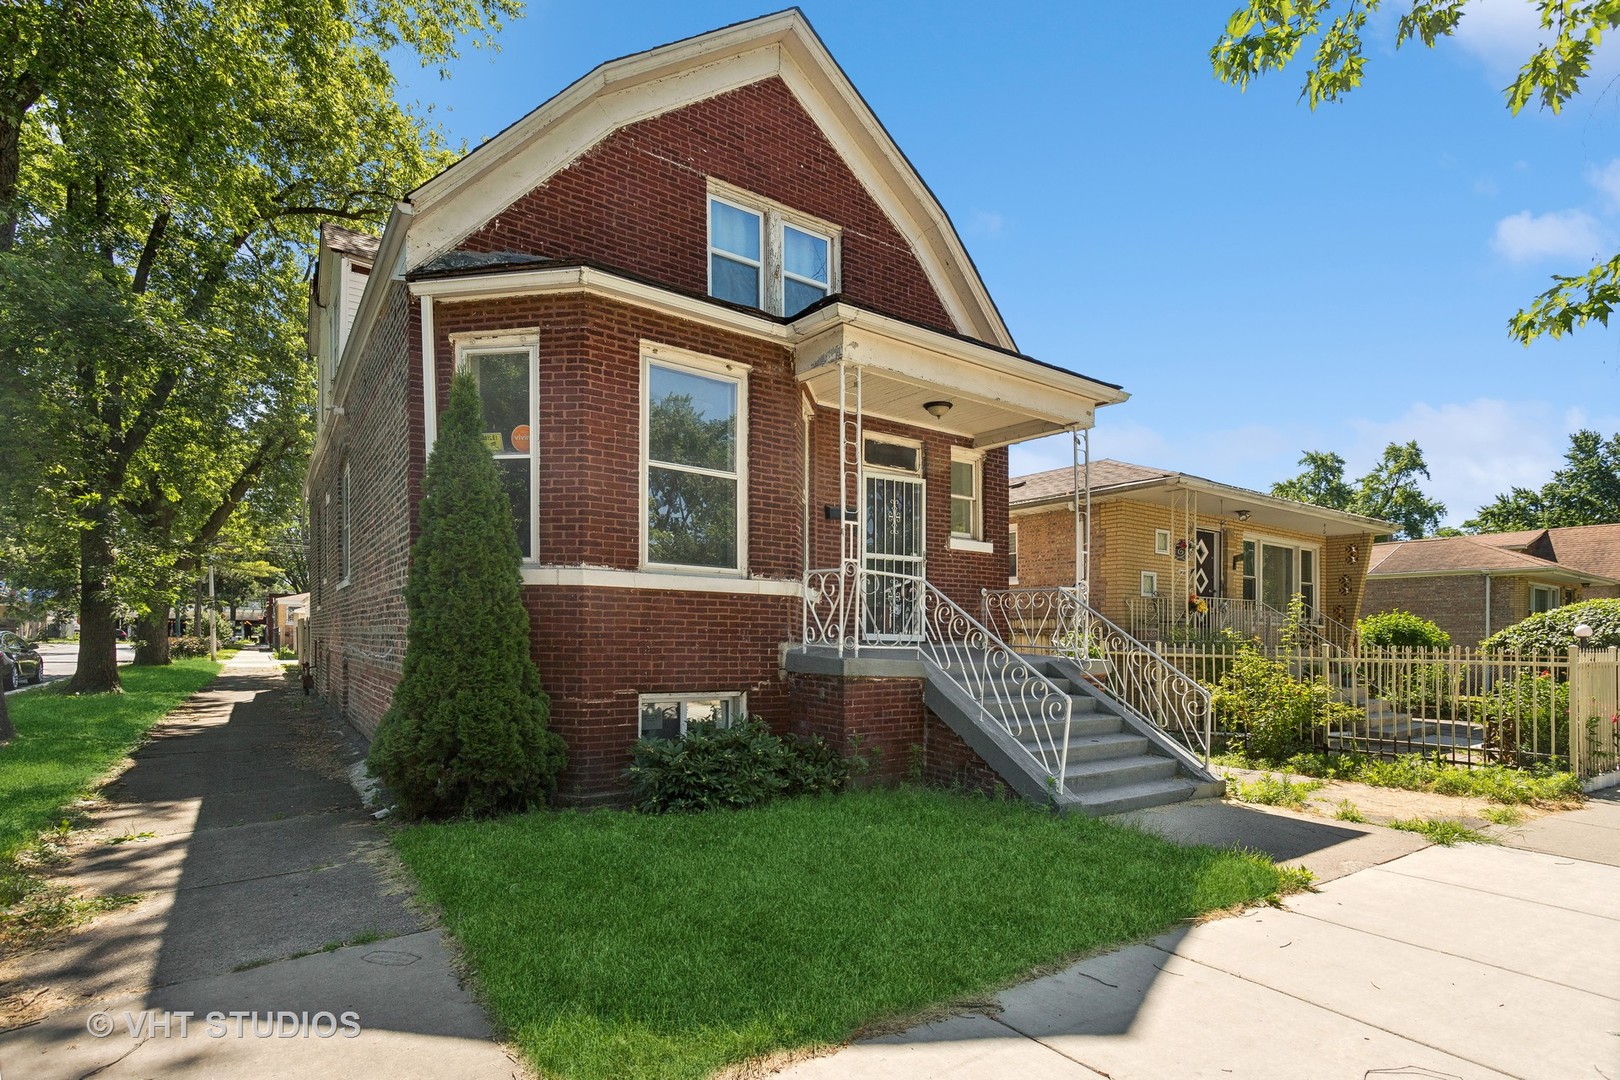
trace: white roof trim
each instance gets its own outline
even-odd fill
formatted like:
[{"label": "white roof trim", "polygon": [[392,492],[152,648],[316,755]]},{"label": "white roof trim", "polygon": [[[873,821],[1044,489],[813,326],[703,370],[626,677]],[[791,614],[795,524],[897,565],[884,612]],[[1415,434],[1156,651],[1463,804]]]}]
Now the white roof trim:
[{"label": "white roof trim", "polygon": [[796,8],[604,63],[410,194],[416,209],[405,262],[413,270],[448,250],[621,127],[778,75],[839,151],[855,175],[911,246],[959,332],[1010,349],[1017,348],[947,215]]}]

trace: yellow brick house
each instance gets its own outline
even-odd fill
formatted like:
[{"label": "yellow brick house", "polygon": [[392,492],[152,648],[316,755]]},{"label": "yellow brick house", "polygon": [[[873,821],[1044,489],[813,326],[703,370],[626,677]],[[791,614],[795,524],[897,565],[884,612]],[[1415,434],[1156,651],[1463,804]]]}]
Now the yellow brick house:
[{"label": "yellow brick house", "polygon": [[1009,584],[1018,589],[1080,585],[1088,590],[1091,607],[1146,642],[1188,632],[1200,635],[1230,628],[1249,635],[1275,628],[1294,594],[1301,596],[1319,633],[1338,643],[1360,615],[1374,538],[1395,530],[1389,522],[1276,497],[1186,474],[1103,458],[1082,469],[1062,468],[1009,479]]}]

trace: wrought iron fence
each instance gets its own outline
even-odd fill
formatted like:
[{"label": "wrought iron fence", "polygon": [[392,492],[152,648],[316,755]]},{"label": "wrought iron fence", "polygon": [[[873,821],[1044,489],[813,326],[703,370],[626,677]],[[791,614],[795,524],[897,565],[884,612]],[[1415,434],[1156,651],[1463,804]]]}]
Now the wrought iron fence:
[{"label": "wrought iron fence", "polygon": [[1063,588],[1027,588],[982,591],[982,618],[987,626],[1022,652],[1065,657],[1096,669],[1091,675],[1110,696],[1190,750],[1207,767],[1211,747],[1212,715],[1210,691],[1161,655],[1083,602],[1075,590]]}]

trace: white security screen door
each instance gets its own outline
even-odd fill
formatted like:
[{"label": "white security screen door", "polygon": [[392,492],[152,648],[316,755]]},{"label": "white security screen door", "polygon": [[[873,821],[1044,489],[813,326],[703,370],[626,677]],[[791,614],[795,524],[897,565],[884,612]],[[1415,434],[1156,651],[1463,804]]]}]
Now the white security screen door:
[{"label": "white security screen door", "polygon": [[898,643],[917,641],[922,637],[924,553],[924,483],[922,479],[869,473],[866,478],[866,532],[865,555],[866,583],[864,599],[863,637],[870,641]]}]

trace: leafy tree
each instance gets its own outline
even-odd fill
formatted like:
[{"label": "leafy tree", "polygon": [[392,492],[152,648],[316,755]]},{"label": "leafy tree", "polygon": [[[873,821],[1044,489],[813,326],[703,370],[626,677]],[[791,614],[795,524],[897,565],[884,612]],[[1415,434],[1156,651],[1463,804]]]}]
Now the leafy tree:
[{"label": "leafy tree", "polygon": [[1620,522],[1620,432],[1605,441],[1597,431],[1583,429],[1570,435],[1570,449],[1565,453],[1566,467],[1555,470],[1550,481],[1537,490],[1515,487],[1479,510],[1475,518],[1465,522],[1465,528],[1478,532],[1499,532]]},{"label": "leafy tree", "polygon": [[518,8],[517,0],[127,0],[25,0],[9,5],[0,26],[0,359],[10,376],[0,384],[0,459],[28,470],[0,480],[4,520],[28,523],[0,537],[0,548],[38,543],[74,565],[83,637],[74,691],[115,690],[114,610],[123,591],[161,591],[163,574],[142,576],[136,552],[147,529],[146,550],[166,550],[162,519],[172,511],[178,540],[191,544],[216,509],[233,510],[242,467],[291,409],[292,445],[268,450],[296,458],[309,443],[310,424],[293,388],[311,384],[296,326],[305,298],[302,276],[318,219],[380,222],[398,195],[441,167],[446,156],[435,135],[395,103],[387,56],[397,48],[442,66],[462,34],[481,37]]},{"label": "leafy tree", "polygon": [[[1251,79],[1287,67],[1309,41],[1315,43],[1300,96],[1313,108],[1324,102],[1336,102],[1363,82],[1364,73],[1363,36],[1370,14],[1380,7],[1380,0],[1250,0],[1230,17],[1210,56],[1217,78],[1245,89]],[[1515,115],[1533,101],[1555,113],[1578,92],[1590,71],[1591,59],[1605,32],[1620,27],[1620,0],[1537,0],[1541,26],[1548,36],[1536,46],[1505,93],[1510,112]],[[1508,321],[1510,335],[1526,344],[1544,334],[1556,339],[1593,320],[1605,326],[1620,297],[1620,254],[1574,276],[1554,275],[1554,285]],[[1396,47],[1415,40],[1432,49],[1442,37],[1450,37],[1466,14],[1470,0],[1412,0],[1395,25]]]},{"label": "leafy tree", "polygon": [[426,469],[406,592],[409,619],[402,677],[372,747],[369,762],[409,816],[485,815],[539,805],[551,795],[564,760],[563,741],[547,727],[549,704],[530,655],[530,622],[521,598],[520,555],[508,501],[491,454],[484,442],[481,404],[475,379],[465,372],[454,379],[449,404]]},{"label": "leafy tree", "polygon": [[1271,495],[1390,521],[1400,526],[1394,535],[1401,539],[1415,539],[1434,532],[1446,510],[1444,504],[1423,494],[1417,477],[1429,478],[1429,472],[1416,440],[1403,444],[1389,443],[1376,466],[1352,485],[1344,480],[1345,461],[1332,452],[1307,451],[1299,462],[1306,470],[1298,476],[1272,485]]}]

